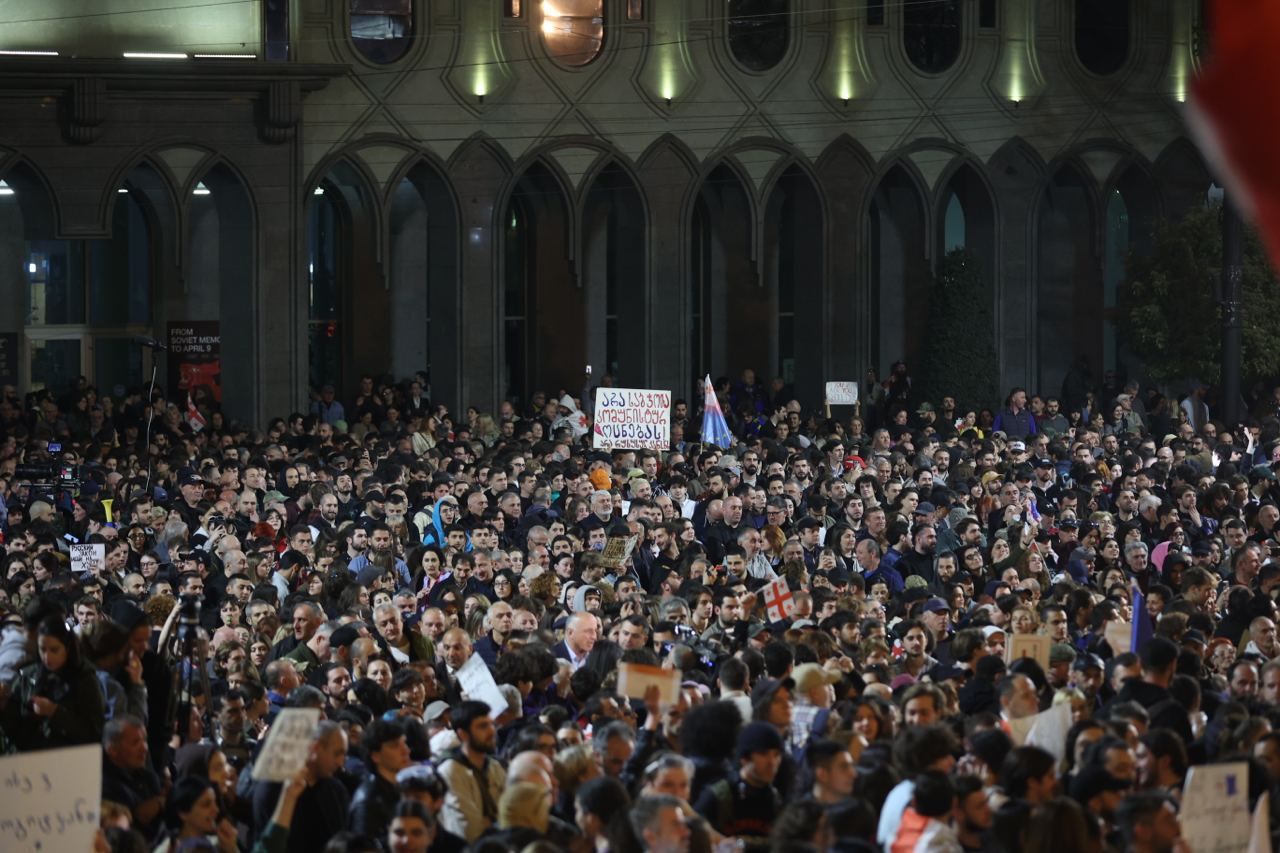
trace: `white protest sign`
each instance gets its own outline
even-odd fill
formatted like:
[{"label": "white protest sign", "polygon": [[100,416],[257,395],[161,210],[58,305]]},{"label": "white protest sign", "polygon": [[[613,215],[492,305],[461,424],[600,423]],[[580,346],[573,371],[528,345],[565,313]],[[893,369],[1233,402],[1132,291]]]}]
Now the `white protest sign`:
[{"label": "white protest sign", "polygon": [[320,710],[316,708],[286,708],[281,711],[269,728],[266,739],[253,768],[253,775],[256,780],[276,782],[285,782],[291,779],[305,764],[320,721]]},{"label": "white protest sign", "polygon": [[617,692],[628,698],[644,699],[646,690],[651,686],[656,686],[659,691],[659,702],[664,705],[673,705],[678,703],[682,680],[682,672],[678,670],[640,664],[620,663],[618,671]]},{"label": "white protest sign", "polygon": [[1006,647],[1006,664],[1011,664],[1017,660],[1026,657],[1031,658],[1037,662],[1043,670],[1048,671],[1050,664],[1051,638],[1045,635],[1010,634]]},{"label": "white protest sign", "polygon": [[105,544],[99,543],[97,544],[74,544],[70,546],[70,559],[72,572],[77,575],[88,573],[96,575],[100,573],[105,564]]},{"label": "white protest sign", "polygon": [[1183,838],[1194,853],[1244,853],[1250,844],[1251,826],[1248,793],[1248,766],[1244,761],[1220,764],[1200,765],[1189,768],[1181,802],[1180,817]]},{"label": "white protest sign", "polygon": [[0,758],[0,849],[9,853],[55,853],[59,851],[92,851],[100,817],[102,750],[100,745],[92,744],[71,748],[24,753]]},{"label": "white protest sign", "polygon": [[1107,623],[1104,630],[1104,636],[1114,655],[1124,654],[1131,651],[1132,635],[1132,623],[1114,620]]},{"label": "white protest sign", "polygon": [[1065,760],[1067,735],[1072,723],[1070,703],[1062,703],[1038,714],[1009,721],[1011,738],[1016,745],[1036,746],[1052,754],[1060,765]]},{"label": "white protest sign", "polygon": [[670,449],[670,427],[671,391],[658,390],[599,388],[596,392],[593,426],[593,447],[597,449],[641,449],[666,450]]},{"label": "white protest sign", "polygon": [[856,382],[835,381],[825,383],[825,403],[832,405],[857,405],[859,398],[859,388]]},{"label": "white protest sign", "polygon": [[493,717],[497,717],[508,710],[508,701],[499,689],[483,658],[474,652],[464,665],[458,669],[456,675],[464,697],[471,700],[483,702],[489,706]]}]

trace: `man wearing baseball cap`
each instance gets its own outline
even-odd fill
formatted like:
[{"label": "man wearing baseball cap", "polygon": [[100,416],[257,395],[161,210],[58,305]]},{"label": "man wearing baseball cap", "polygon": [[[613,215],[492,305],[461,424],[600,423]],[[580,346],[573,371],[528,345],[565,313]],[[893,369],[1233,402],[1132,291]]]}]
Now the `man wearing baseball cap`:
[{"label": "man wearing baseball cap", "polygon": [[747,724],[738,736],[737,749],[739,766],[736,778],[720,780],[706,787],[693,807],[723,835],[744,840],[749,848],[767,842],[776,816],[782,808],[782,798],[773,784],[783,757],[784,743],[776,728],[768,723],[758,721]]}]

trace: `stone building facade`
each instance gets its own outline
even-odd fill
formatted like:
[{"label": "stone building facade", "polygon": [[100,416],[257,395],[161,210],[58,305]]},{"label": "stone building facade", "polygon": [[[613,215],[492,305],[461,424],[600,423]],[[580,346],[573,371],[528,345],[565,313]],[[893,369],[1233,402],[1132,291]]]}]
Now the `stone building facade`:
[{"label": "stone building facade", "polygon": [[1204,203],[1212,178],[1183,130],[1182,105],[1197,65],[1204,20],[1197,0],[244,0],[233,4],[137,0],[87,16],[74,0],[6,3],[0,19],[0,325],[8,376],[23,387],[60,386],[82,374],[106,389],[145,381],[152,357],[130,341],[194,321],[218,321],[223,402],[231,415],[256,419],[302,407],[318,383],[353,388],[362,372],[406,374],[429,366],[433,396],[457,408],[580,385],[583,365],[614,374],[618,384],[689,391],[696,377],[753,367],[762,375],[784,374],[808,401],[821,400],[821,383],[921,358],[934,265],[952,247],[976,254],[989,287],[1001,382],[1054,392],[1076,356],[1088,356],[1096,371],[1126,363],[1109,316],[1127,253],[1146,251],[1154,223]]}]

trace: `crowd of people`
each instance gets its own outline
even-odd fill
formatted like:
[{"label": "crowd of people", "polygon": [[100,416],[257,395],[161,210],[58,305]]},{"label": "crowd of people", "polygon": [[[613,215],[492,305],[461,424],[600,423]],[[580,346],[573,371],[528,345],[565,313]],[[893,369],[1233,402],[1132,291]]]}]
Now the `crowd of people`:
[{"label": "crowd of people", "polygon": [[[591,401],[564,393],[459,416],[432,402],[424,375],[401,381],[365,376],[350,399],[320,388],[310,409],[256,428],[225,420],[209,400],[199,419],[160,395],[108,399],[83,382],[67,395],[5,391],[0,404],[0,528],[3,532],[0,647],[0,754],[102,744],[101,851],[565,851],[1169,851],[1182,845],[1178,815],[1188,769],[1217,762],[1246,761],[1250,803],[1280,785],[1280,664],[1275,597],[1280,587],[1280,391],[1254,399],[1243,423],[1217,421],[1199,385],[1179,404],[1142,385],[1071,378],[1057,399],[1013,389],[993,412],[917,397],[902,364],[841,416],[794,400],[785,382],[759,383],[751,370],[714,386],[733,433],[729,448],[699,443],[701,400],[673,402],[668,448],[598,451],[581,427]],[[288,782],[255,779],[254,764],[276,716],[293,707],[321,711],[304,767]],[[1067,705],[1071,724],[1059,743],[1026,743],[1020,721]],[[678,688],[620,692],[622,664],[678,670]],[[506,704],[469,694],[458,675],[482,660]],[[1006,655],[1021,634],[1049,637],[1047,659]],[[791,608],[768,608],[766,591],[785,578]]]}]

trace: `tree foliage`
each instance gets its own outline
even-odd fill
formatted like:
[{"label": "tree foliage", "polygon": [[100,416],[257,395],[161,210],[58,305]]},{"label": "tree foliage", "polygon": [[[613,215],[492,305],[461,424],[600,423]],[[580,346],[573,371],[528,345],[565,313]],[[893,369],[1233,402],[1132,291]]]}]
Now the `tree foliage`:
[{"label": "tree foliage", "polygon": [[998,358],[995,347],[994,323],[991,308],[993,295],[983,278],[979,259],[969,251],[958,249],[950,252],[939,263],[931,295],[922,384],[923,400],[936,401],[947,395],[955,396],[961,406],[988,406],[997,403]]},{"label": "tree foliage", "polygon": [[[1150,256],[1130,256],[1126,278],[1117,295],[1117,328],[1125,344],[1144,361],[1148,377],[1159,383],[1178,383],[1192,378],[1211,383],[1221,380],[1221,311],[1218,301],[1222,261],[1221,206],[1191,212],[1176,222],[1164,222],[1157,227]],[[1256,233],[1247,228],[1244,243],[1244,260],[1241,286],[1242,340],[1242,374],[1245,381],[1274,375],[1280,371],[1280,338],[1276,334],[1276,319],[1280,314],[1280,289]]]}]

